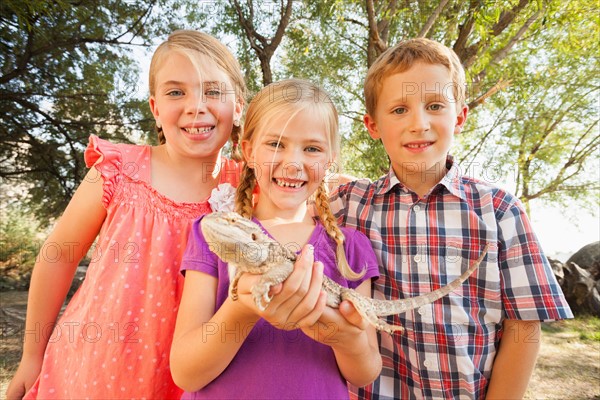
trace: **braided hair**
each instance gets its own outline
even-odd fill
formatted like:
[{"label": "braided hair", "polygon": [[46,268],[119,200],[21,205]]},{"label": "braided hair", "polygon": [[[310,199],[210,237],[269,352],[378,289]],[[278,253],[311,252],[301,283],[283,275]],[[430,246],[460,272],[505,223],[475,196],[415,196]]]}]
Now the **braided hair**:
[{"label": "braided hair", "polygon": [[[262,89],[251,102],[247,111],[242,140],[251,143],[258,142],[261,134],[273,119],[286,115],[290,115],[290,120],[300,112],[307,111],[311,117],[322,118],[328,134],[328,143],[333,155],[339,153],[338,115],[334,105],[329,96],[324,90],[309,81],[297,79],[287,79],[270,85]],[[357,273],[349,266],[344,249],[345,238],[329,206],[327,183],[324,179],[315,193],[315,204],[318,216],[327,233],[336,242],[336,256],[339,273],[346,279],[355,280],[363,276],[365,272]],[[245,159],[246,164],[243,170],[236,194],[235,209],[238,213],[246,218],[250,219],[253,214],[253,196],[257,181],[256,175],[258,166],[250,164],[250,160]]]}]

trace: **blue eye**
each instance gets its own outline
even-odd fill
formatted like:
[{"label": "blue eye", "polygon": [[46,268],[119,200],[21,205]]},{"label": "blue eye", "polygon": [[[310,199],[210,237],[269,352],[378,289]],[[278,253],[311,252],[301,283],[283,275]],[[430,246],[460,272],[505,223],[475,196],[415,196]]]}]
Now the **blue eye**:
[{"label": "blue eye", "polygon": [[167,91],[167,96],[174,97],[178,96],[182,96],[183,95],[183,91],[179,90],[172,90],[168,92]]},{"label": "blue eye", "polygon": [[443,109],[445,107],[441,104],[437,103],[429,106],[429,108],[433,111],[439,111]]},{"label": "blue eye", "polygon": [[308,152],[314,153],[315,152],[321,152],[321,149],[317,147],[311,146],[310,146],[305,149]]},{"label": "blue eye", "polygon": [[210,89],[206,91],[205,94],[208,97],[218,97],[221,95],[221,91],[218,89]]},{"label": "blue eye", "polygon": [[400,115],[406,113],[406,108],[402,107],[400,107],[395,109],[391,112],[394,114]]},{"label": "blue eye", "polygon": [[268,142],[267,145],[268,146],[275,148],[277,148],[282,147],[281,143],[277,141],[271,141],[273,142]]}]

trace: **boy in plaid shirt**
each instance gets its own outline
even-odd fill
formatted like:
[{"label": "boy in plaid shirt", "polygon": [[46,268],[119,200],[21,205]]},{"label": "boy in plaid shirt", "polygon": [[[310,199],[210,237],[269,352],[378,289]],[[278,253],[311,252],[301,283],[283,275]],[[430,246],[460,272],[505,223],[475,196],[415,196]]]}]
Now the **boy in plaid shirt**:
[{"label": "boy in plaid shirt", "polygon": [[459,167],[448,154],[454,135],[460,132],[465,123],[468,111],[465,101],[465,75],[459,59],[451,49],[429,39],[413,39],[401,43],[385,52],[369,69],[364,87],[367,112],[363,121],[372,139],[381,139],[391,162],[390,172],[375,182],[360,180],[341,186],[333,195],[332,208],[342,224],[356,228],[369,236],[379,260],[381,277],[374,285],[374,298],[392,299],[412,297],[432,291],[454,280],[478,257],[486,244],[491,244],[488,253],[478,269],[460,288],[434,303],[388,319],[390,323],[404,326],[406,331],[392,335],[379,334],[380,350],[383,358],[383,373],[373,384],[353,391],[360,399],[459,398],[523,398],[534,366],[540,343],[540,321],[571,318],[572,314],[537,240],[519,200],[510,194],[489,184],[461,175]]}]

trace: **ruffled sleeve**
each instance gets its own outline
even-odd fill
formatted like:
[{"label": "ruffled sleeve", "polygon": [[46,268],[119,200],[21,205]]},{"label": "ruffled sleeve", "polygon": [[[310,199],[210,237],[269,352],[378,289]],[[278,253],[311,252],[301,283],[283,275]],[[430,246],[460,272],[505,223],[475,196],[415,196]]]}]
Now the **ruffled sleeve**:
[{"label": "ruffled sleeve", "polygon": [[237,187],[239,183],[240,177],[244,164],[243,162],[238,162],[231,159],[223,158],[222,169],[220,175],[220,183],[230,183],[233,187]]},{"label": "ruffled sleeve", "polygon": [[89,139],[89,144],[85,151],[84,156],[85,161],[88,168],[95,167],[101,175],[103,180],[103,191],[102,204],[106,209],[114,195],[116,185],[122,178],[122,169],[123,161],[122,154],[118,146],[105,140],[101,139],[95,135],[91,135]]}]

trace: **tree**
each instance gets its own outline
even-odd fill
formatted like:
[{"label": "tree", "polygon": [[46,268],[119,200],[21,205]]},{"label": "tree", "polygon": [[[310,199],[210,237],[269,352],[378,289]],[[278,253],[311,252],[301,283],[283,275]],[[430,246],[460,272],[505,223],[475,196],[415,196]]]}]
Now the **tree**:
[{"label": "tree", "polygon": [[41,219],[60,215],[86,171],[82,155],[88,136],[93,133],[121,141],[128,141],[133,131],[151,127],[145,102],[138,99],[140,90],[137,86],[138,69],[130,54],[133,47],[144,49],[161,25],[157,23],[152,31],[148,26],[152,19],[151,13],[156,2],[125,2],[112,0],[90,1],[23,1],[7,0],[0,3],[0,61],[1,65],[0,86],[0,176],[3,185],[25,185],[26,193],[22,201],[33,209]]},{"label": "tree", "polygon": [[357,176],[375,178],[388,171],[389,165],[381,144],[370,139],[361,123],[364,112],[362,85],[368,67],[387,47],[407,38],[419,36],[434,39],[454,49],[463,61],[467,75],[470,116],[455,155],[464,168],[480,165],[480,171],[497,180],[511,180],[517,194],[526,204],[532,200],[563,201],[586,198],[597,189],[598,121],[598,6],[582,0],[505,0],[487,1],[347,0],[214,1],[176,0],[125,2],[113,0],[57,1],[53,2],[8,0],[0,4],[1,43],[0,110],[0,178],[4,183],[27,182],[27,201],[41,217],[59,214],[85,170],[80,154],[90,132],[121,140],[143,137],[153,129],[146,102],[132,94],[138,74],[131,56],[131,47],[146,48],[151,38],[165,31],[165,20],[208,31],[229,45],[239,57],[251,93],[273,80],[290,77],[309,78],[329,90],[340,111],[345,170]]},{"label": "tree", "polygon": [[[298,1],[295,7],[293,0],[282,0],[278,2],[269,2],[249,0],[243,4],[238,0],[205,2],[203,7],[198,8],[194,1],[188,2],[186,13],[191,24],[197,25],[210,32],[215,36],[223,38],[233,35],[238,41],[238,58],[245,72],[246,81],[251,92],[257,92],[261,88],[273,82],[273,72],[272,59],[286,35],[286,31],[293,18],[294,10],[298,11]],[[261,77],[259,82],[255,62],[258,61]],[[255,57],[250,56],[253,52]]]},{"label": "tree", "polygon": [[[507,89],[489,98],[477,121],[478,125],[463,139],[463,150],[461,157],[464,165],[479,164],[488,168],[488,177],[508,181],[529,211],[531,201],[539,199],[566,206],[571,200],[578,200],[578,204],[590,206],[596,212],[600,179],[598,160],[600,140],[598,99],[600,94],[600,81],[598,77],[598,22],[582,17],[598,10],[590,9],[587,2],[573,1],[566,3],[549,4],[547,12],[552,17],[546,17],[539,29],[530,33],[527,41],[520,44],[511,57],[509,68],[495,71],[496,79],[511,79]],[[503,76],[508,69],[511,77]],[[489,126],[483,121],[493,121]]]},{"label": "tree", "polygon": [[[460,2],[443,0],[436,2],[404,1],[307,1],[304,23],[291,22],[286,50],[295,56],[284,64],[289,71],[318,80],[335,93],[342,116],[347,117],[345,128],[346,138],[343,148],[347,170],[355,175],[375,178],[388,171],[389,163],[380,143],[370,139],[362,125],[362,80],[374,59],[389,46],[405,38],[428,37],[441,42],[454,49],[462,60],[467,74],[470,117],[460,145],[455,147],[459,162],[472,167],[479,162],[479,172],[498,181],[514,178],[515,192],[527,206],[531,199],[545,198],[550,201],[590,198],[589,194],[598,190],[598,180],[593,157],[598,155],[598,61],[598,20],[585,17],[597,14],[597,7],[581,1],[565,2],[552,0],[538,1],[519,0],[487,2],[478,1]],[[569,35],[563,35],[567,26]]]}]

